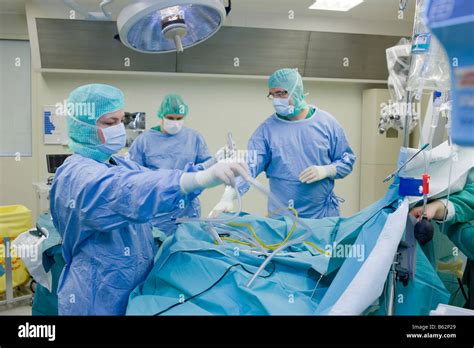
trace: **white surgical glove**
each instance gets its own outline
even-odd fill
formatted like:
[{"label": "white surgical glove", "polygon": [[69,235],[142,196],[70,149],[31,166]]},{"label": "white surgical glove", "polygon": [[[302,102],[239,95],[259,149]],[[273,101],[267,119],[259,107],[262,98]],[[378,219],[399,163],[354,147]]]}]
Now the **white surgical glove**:
[{"label": "white surgical glove", "polygon": [[218,217],[221,213],[226,212],[230,212],[234,210],[234,201],[237,197],[236,189],[230,186],[226,186],[224,193],[221,199],[218,203],[212,210],[209,215],[210,218],[214,218]]},{"label": "white surgical glove", "polygon": [[218,163],[207,169],[202,171],[191,173],[185,173],[181,176],[180,183],[181,191],[186,194],[197,190],[209,188],[223,184],[233,186],[235,186],[235,178],[239,176],[248,176],[248,169],[246,163]]},{"label": "white surgical glove", "polygon": [[202,164],[205,170],[211,167],[217,163],[223,161],[227,159],[233,158],[235,154],[230,150],[228,146],[224,146],[219,149],[214,156]]},{"label": "white surgical glove", "polygon": [[309,167],[302,172],[301,172],[299,176],[299,180],[303,183],[310,184],[322,180],[326,178],[332,178],[336,177],[337,173],[337,169],[334,165],[318,166],[313,165]]}]

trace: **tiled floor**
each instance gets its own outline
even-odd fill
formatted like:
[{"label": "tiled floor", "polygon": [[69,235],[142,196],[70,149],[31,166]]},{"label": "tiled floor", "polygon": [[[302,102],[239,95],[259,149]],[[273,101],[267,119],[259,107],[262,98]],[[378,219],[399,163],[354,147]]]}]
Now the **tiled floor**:
[{"label": "tiled floor", "polygon": [[32,308],[30,305],[24,304],[20,304],[22,305],[16,305],[0,306],[0,316],[5,315],[16,315],[31,316],[32,314]]},{"label": "tiled floor", "polygon": [[[32,314],[31,299],[26,298],[18,302],[5,305],[0,305],[0,316],[5,315],[26,315],[31,316]],[[13,295],[16,298],[23,296],[30,295],[31,291],[28,285],[18,287],[14,290]],[[0,295],[0,300],[5,300],[5,295],[4,293]]]}]

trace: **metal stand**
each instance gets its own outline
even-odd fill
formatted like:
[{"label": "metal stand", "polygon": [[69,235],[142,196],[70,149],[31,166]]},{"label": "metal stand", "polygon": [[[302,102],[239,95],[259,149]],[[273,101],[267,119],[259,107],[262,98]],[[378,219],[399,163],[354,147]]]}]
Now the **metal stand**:
[{"label": "metal stand", "polygon": [[398,263],[398,251],[397,254],[394,258],[388,278],[387,283],[387,288],[388,294],[387,305],[386,314],[390,316],[394,315],[395,300],[396,288],[397,275],[396,270],[396,266]]},{"label": "metal stand", "polygon": [[[386,284],[387,297],[386,310],[387,315],[391,316],[395,315],[395,302],[397,285],[397,281],[401,281],[404,286],[408,285],[409,280],[413,279],[415,271],[416,244],[414,236],[414,227],[409,217],[407,217],[407,221],[405,235],[405,240],[400,242],[392,264]],[[411,126],[412,116],[408,111],[405,115],[404,142],[403,145],[405,148],[409,148],[410,124]],[[409,111],[412,98],[412,93],[407,92],[406,101],[408,104],[405,109]]]},{"label": "metal stand", "polygon": [[5,305],[30,299],[32,298],[32,295],[27,295],[16,297],[13,296],[13,274],[12,259],[10,253],[10,238],[7,237],[3,238],[5,249],[5,266],[6,288],[6,300],[0,301],[0,305]]},{"label": "metal stand", "polygon": [[416,246],[413,229],[413,225],[408,218],[407,227],[405,234],[405,240],[400,242],[399,246],[394,258],[386,284],[387,297],[386,312],[387,315],[391,316],[395,315],[395,305],[397,285],[398,280],[406,287],[411,279],[412,280],[415,274],[416,252]]}]

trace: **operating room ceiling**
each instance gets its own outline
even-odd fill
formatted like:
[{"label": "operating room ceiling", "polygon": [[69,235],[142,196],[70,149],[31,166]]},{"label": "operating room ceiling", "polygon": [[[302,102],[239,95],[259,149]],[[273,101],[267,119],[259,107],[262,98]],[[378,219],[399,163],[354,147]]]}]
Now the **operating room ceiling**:
[{"label": "operating room ceiling", "polygon": [[[398,19],[399,0],[369,0],[348,12],[315,11],[307,9],[315,0],[232,0],[233,9],[225,24],[228,29],[217,34],[216,39],[177,57],[136,57],[128,70],[225,74],[231,74],[235,71],[245,75],[265,74],[267,69],[283,65],[299,66],[309,77],[382,80],[386,78],[385,48],[396,43],[401,36],[411,36],[415,0],[409,0],[404,19]],[[88,23],[78,14],[77,23],[69,19],[70,10],[62,0],[0,0],[0,13],[11,13],[22,14],[25,4],[33,50],[34,68],[59,69],[124,70],[124,67],[102,66],[96,62],[111,63],[113,57],[129,56],[131,52],[120,45],[118,41],[110,39],[118,32],[114,28],[115,22]],[[106,9],[111,12],[114,22],[122,9],[134,1],[130,0],[115,0]],[[100,0],[76,0],[86,11],[99,12]],[[102,47],[110,46],[110,50],[91,60],[89,46],[93,44]],[[294,49],[298,57],[292,57],[289,48],[295,44],[294,35],[304,37],[296,43],[303,45]],[[241,58],[240,69],[233,69],[233,64],[227,64],[227,57],[232,61],[236,56]],[[352,57],[350,68],[340,68],[341,57]],[[291,59],[290,63],[282,60],[281,56]],[[258,67],[259,62],[265,62],[265,67]],[[289,11],[294,15],[294,19],[289,18]],[[219,62],[214,62],[214,57],[219,57]]]},{"label": "operating room ceiling", "polygon": [[[398,12],[399,0],[367,0],[362,4],[347,12],[319,11],[307,9],[315,0],[232,0],[233,10],[226,22],[227,26],[252,26],[290,29],[289,25],[293,25],[292,29],[303,30],[315,30],[314,25],[332,19],[336,25],[347,22],[347,28],[354,27],[353,32],[363,32],[368,30],[363,28],[357,29],[356,26],[371,23],[376,23],[378,28],[383,29],[384,25],[392,27],[391,32],[386,34],[395,34],[398,30],[401,34],[405,34],[411,30],[415,6],[415,0],[408,0],[408,5],[405,11],[404,19],[398,19]],[[28,0],[45,11],[46,17],[65,18],[67,9],[62,0]],[[0,13],[9,13],[24,14],[26,0],[0,0]],[[115,21],[121,10],[127,5],[134,2],[134,0],[116,0],[106,8],[112,13]],[[99,11],[100,0],[75,0],[88,11]],[[294,11],[294,19],[292,23],[287,20],[289,11]],[[327,31],[337,31],[342,32],[350,30],[333,30],[329,27]]]}]

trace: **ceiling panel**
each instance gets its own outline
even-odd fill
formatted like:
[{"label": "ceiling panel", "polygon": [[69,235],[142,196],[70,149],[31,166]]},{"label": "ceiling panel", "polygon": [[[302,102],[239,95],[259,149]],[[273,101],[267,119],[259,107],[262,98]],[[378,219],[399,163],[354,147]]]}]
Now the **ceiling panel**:
[{"label": "ceiling panel", "polygon": [[309,77],[339,78],[362,79],[371,79],[384,80],[388,77],[386,58],[386,48],[394,46],[399,41],[400,37],[390,36],[334,33],[311,32],[305,75]]},{"label": "ceiling panel", "polygon": [[[113,37],[117,34],[116,22],[106,21],[92,21],[80,20],[48,19],[36,18],[42,68],[101,70],[141,71],[176,72],[176,53],[155,55],[138,53],[126,47]],[[126,66],[128,61],[130,66]]]},{"label": "ceiling panel", "polygon": [[[286,67],[297,68],[305,77],[384,80],[387,76],[385,49],[398,43],[399,37],[391,36],[303,31],[239,27],[224,27],[210,39],[196,46],[186,49],[183,53],[153,54],[138,53],[126,47],[113,38],[117,31],[115,22],[53,19],[37,19],[38,35],[42,68],[61,69],[168,72],[267,76],[277,69]],[[130,67],[124,64],[126,58],[130,59]],[[348,58],[348,66],[344,66],[344,58]]]},{"label": "ceiling panel", "polygon": [[309,38],[309,32],[303,31],[279,30],[236,27],[222,27],[218,33],[206,42],[188,49],[178,56],[178,72],[204,73],[211,71],[218,74],[263,75],[267,75],[281,67],[291,67],[298,68],[303,71],[306,58],[307,47]]}]

